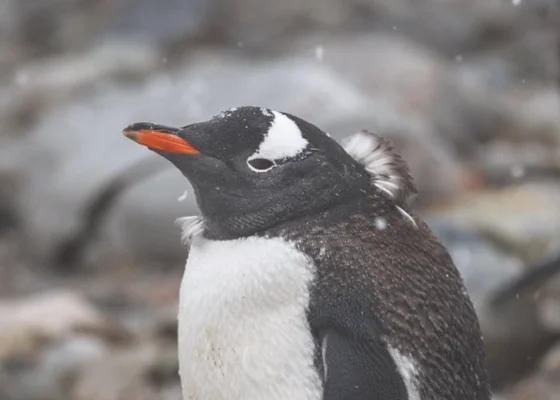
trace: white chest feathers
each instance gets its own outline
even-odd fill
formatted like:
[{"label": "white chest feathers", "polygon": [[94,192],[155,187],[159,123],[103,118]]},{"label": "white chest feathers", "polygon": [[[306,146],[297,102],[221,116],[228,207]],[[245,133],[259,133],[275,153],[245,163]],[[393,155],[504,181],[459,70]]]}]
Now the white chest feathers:
[{"label": "white chest feathers", "polygon": [[313,364],[314,347],[306,316],[309,299],[309,284],[313,277],[313,265],[306,256],[289,243],[281,239],[250,238],[227,241],[211,241],[198,236],[192,243],[181,287],[179,314],[179,361],[184,400],[318,400],[322,398],[321,382]]}]

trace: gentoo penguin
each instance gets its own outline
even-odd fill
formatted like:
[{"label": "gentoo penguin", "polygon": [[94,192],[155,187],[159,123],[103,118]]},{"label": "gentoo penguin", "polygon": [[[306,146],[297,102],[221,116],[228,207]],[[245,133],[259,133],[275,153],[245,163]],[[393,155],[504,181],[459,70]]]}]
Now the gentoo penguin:
[{"label": "gentoo penguin", "polygon": [[174,164],[193,186],[201,216],[183,219],[184,238],[191,244],[180,292],[179,320],[179,369],[184,400],[488,400],[490,393],[479,324],[463,282],[446,249],[439,243],[424,222],[411,212],[408,203],[416,192],[407,167],[388,141],[367,131],[357,132],[342,146],[316,126],[293,115],[264,108],[247,106],[228,110],[207,121],[177,128],[149,123],[135,123],[124,130],[124,135],[158,153]]}]

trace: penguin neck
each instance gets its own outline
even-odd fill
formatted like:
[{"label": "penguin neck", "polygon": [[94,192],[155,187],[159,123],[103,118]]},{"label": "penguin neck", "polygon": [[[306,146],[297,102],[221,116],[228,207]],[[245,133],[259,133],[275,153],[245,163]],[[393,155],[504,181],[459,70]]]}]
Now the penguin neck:
[{"label": "penguin neck", "polygon": [[269,228],[259,233],[259,236],[266,236],[270,237],[283,236],[287,236],[294,239],[308,235],[312,235],[320,231],[332,229],[350,220],[353,220],[353,216],[360,215],[368,212],[367,210],[371,209],[370,197],[358,197],[315,213],[309,213],[299,218],[285,221]]},{"label": "penguin neck", "polygon": [[[331,197],[332,201],[326,201],[319,207],[311,208],[290,206],[283,203],[276,203],[253,212],[234,215],[217,219],[204,217],[204,237],[213,240],[228,240],[251,236],[265,236],[271,232],[277,232],[285,227],[303,224],[316,223],[320,221],[341,220],[365,207],[369,197],[367,192],[344,193],[337,197]],[[298,204],[307,204],[302,201]],[[287,214],[291,217],[286,218]]]},{"label": "penguin neck", "polygon": [[316,238],[325,235],[329,236],[336,235],[336,230],[345,229],[353,231],[361,231],[371,229],[385,229],[384,225],[392,221],[400,221],[404,224],[412,227],[416,232],[419,228],[413,216],[381,195],[370,192],[367,195],[355,198],[322,211],[315,213],[310,213],[296,219],[284,221],[258,233],[259,236],[274,237],[280,236],[288,239],[297,241],[312,237]]}]

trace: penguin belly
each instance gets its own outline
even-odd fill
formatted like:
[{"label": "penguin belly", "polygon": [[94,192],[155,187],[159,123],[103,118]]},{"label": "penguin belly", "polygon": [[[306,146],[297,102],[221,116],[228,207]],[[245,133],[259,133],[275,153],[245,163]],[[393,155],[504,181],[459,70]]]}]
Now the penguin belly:
[{"label": "penguin belly", "polygon": [[314,277],[314,266],[309,257],[281,238],[270,239],[253,237],[232,240],[212,241],[199,236],[193,240],[181,286],[178,320],[179,366],[184,400],[287,400],[318,400],[322,398],[322,383],[314,364],[314,342],[307,318],[307,311],[310,299],[309,286]]}]

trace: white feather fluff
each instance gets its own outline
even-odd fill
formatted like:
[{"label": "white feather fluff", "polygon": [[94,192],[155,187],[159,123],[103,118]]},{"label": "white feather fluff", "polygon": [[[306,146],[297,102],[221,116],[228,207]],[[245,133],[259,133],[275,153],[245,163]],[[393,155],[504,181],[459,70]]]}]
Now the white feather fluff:
[{"label": "white feather fluff", "polygon": [[194,238],[202,234],[204,230],[204,219],[200,216],[188,216],[176,219],[176,224],[181,228],[182,232],[181,236],[182,242],[186,245],[190,245]]},{"label": "white feather fluff", "polygon": [[366,170],[371,176],[372,184],[398,203],[406,203],[416,192],[406,164],[402,159],[394,150],[391,142],[371,132],[363,130],[356,133],[347,139],[343,145],[344,149],[357,161],[364,166]]}]

